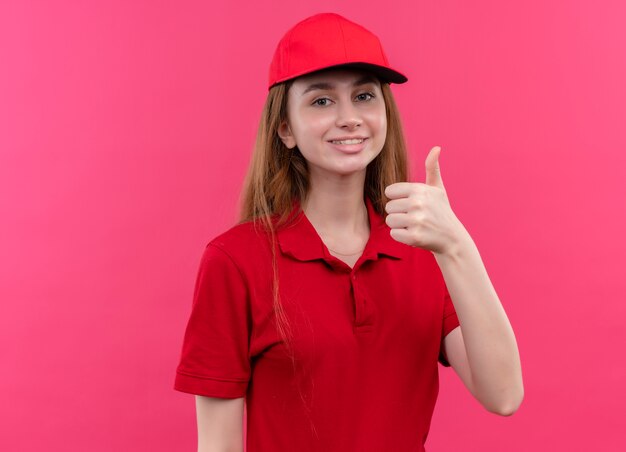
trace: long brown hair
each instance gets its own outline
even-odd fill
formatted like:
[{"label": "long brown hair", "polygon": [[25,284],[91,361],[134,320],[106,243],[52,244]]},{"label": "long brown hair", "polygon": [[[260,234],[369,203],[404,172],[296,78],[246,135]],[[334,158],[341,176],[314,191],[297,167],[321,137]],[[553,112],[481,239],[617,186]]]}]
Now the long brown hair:
[{"label": "long brown hair", "polygon": [[[276,327],[280,336],[284,341],[295,370],[295,361],[292,345],[293,334],[279,298],[279,281],[276,262],[276,245],[275,228],[280,228],[285,224],[292,209],[294,200],[305,201],[309,188],[309,174],[306,160],[297,148],[290,149],[285,146],[277,132],[281,123],[287,119],[287,99],[292,80],[273,86],[269,92],[262,113],[256,139],[254,150],[240,197],[240,223],[252,221],[255,226],[269,232],[271,240],[273,279],[273,307],[276,318]],[[385,214],[384,206],[388,199],[384,194],[385,187],[391,184],[410,180],[407,150],[399,112],[389,84],[381,81],[382,93],[386,108],[387,128],[387,136],[381,152],[367,167],[364,188],[364,192],[371,200],[376,211],[381,215]],[[274,226],[272,216],[277,220]]]}]

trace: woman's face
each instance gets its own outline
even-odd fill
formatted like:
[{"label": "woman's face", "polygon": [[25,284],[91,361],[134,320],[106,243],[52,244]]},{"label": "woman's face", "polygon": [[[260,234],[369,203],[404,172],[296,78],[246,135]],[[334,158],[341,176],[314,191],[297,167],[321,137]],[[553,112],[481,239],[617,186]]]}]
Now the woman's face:
[{"label": "woman's face", "polygon": [[278,132],[284,144],[290,149],[296,146],[308,162],[309,170],[313,175],[331,173],[344,175],[365,170],[367,166],[381,151],[386,139],[387,125],[385,105],[380,84],[377,78],[365,71],[347,69],[331,69],[296,78],[288,91],[287,108],[287,121],[280,125]]}]

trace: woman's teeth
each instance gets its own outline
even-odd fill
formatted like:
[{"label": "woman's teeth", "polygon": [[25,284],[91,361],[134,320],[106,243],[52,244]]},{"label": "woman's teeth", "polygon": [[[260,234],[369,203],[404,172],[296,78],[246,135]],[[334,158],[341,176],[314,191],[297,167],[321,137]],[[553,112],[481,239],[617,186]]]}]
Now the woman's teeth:
[{"label": "woman's teeth", "polygon": [[364,141],[363,139],[353,139],[349,140],[341,140],[339,141],[335,140],[330,141],[335,144],[358,144]]}]

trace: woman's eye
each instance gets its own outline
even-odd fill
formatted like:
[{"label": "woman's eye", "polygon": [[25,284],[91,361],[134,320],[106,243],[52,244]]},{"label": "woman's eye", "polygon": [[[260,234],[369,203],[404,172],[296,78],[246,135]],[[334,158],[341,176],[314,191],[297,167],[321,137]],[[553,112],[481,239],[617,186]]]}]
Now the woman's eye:
[{"label": "woman's eye", "polygon": [[[357,96],[360,100],[371,100],[369,99],[374,98],[374,95],[372,93],[362,93]],[[363,96],[368,96],[370,97],[363,98]]]},{"label": "woman's eye", "polygon": [[328,104],[326,103],[321,103],[330,100],[327,98],[318,98],[320,99],[316,99],[313,103],[315,105],[321,106],[325,106]]}]

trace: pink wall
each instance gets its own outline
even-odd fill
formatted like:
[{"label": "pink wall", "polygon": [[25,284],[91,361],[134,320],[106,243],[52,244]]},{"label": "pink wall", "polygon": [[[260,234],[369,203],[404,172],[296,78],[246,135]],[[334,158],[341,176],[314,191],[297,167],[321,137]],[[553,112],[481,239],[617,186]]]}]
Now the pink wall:
[{"label": "pink wall", "polygon": [[8,0],[0,3],[0,333],[1,362],[0,451],[192,451],[195,447],[194,398],[171,389],[200,254],[206,241],[235,222],[235,205],[246,167],[266,87],[266,75],[273,48],[287,26],[308,15],[332,9],[378,32],[393,63],[408,75],[411,82],[393,88],[404,116],[417,181],[424,178],[423,161],[431,146],[442,145],[442,173],[453,208],[473,236],[515,330],[523,360],[526,396],[520,411],[508,419],[489,414],[469,394],[451,369],[442,369],[440,396],[427,446],[429,451],[483,451],[626,450],[623,428],[626,369],[624,354],[626,221],[624,172],[626,160],[626,35],[623,30],[626,9],[621,2],[526,1],[517,3],[493,1],[390,2],[382,14],[378,3],[318,1],[314,8],[291,1],[258,1],[226,6],[197,1],[44,2]]}]

